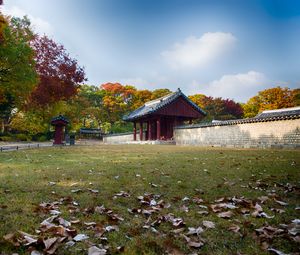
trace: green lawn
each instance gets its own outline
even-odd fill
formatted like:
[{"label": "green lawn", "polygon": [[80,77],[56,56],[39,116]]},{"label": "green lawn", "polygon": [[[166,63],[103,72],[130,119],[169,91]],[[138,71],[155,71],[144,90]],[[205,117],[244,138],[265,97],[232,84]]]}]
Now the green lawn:
[{"label": "green lawn", "polygon": [[[270,254],[269,247],[287,253],[299,252],[299,233],[294,235],[289,234],[291,220],[300,219],[300,170],[300,151],[274,150],[223,149],[173,146],[135,145],[111,146],[99,146],[55,147],[0,153],[0,254],[9,254],[13,253],[26,254],[35,249],[41,251],[46,248],[43,241],[53,237],[54,243],[48,247],[49,254],[53,249],[56,254],[87,254],[88,247],[97,246],[107,250],[108,254]],[[55,226],[47,230],[41,227],[41,222],[51,216],[50,208],[62,213],[52,222]],[[89,238],[70,247],[65,246],[77,234],[86,234]],[[22,231],[36,236],[32,245],[25,246],[24,235],[17,231]],[[67,234],[58,231],[60,224],[64,224],[62,219],[74,222],[68,227],[60,227],[60,230],[71,229]],[[216,228],[206,228],[202,221],[212,221]],[[191,227],[198,228],[198,234],[187,235]],[[230,218],[219,218],[218,213],[229,212]],[[120,190],[125,192],[113,198]],[[50,203],[39,206],[43,202]]]}]

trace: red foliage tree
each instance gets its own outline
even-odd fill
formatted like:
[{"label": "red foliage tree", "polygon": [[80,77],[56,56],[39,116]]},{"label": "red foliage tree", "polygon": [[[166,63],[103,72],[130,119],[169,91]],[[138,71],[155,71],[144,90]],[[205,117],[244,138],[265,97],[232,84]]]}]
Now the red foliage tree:
[{"label": "red foliage tree", "polygon": [[31,96],[31,102],[36,105],[43,106],[62,100],[67,100],[77,93],[78,84],[86,80],[85,77],[85,73],[83,68],[79,66],[76,59],[72,59],[66,51],[63,45],[58,44],[54,41],[46,36],[36,36],[32,42],[32,46],[35,51],[36,70],[39,76],[39,82]]},{"label": "red foliage tree", "polygon": [[237,118],[241,118],[243,115],[243,109],[241,105],[230,99],[225,99],[223,100],[224,104],[226,113],[231,115]]}]

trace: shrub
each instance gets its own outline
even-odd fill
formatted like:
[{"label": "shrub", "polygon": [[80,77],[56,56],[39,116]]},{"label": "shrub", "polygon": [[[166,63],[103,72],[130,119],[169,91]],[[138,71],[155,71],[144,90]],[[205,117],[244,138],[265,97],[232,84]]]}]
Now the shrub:
[{"label": "shrub", "polygon": [[42,142],[48,141],[48,139],[46,135],[43,135],[39,137],[38,136],[37,141]]},{"label": "shrub", "polygon": [[1,141],[8,142],[13,141],[13,138],[10,136],[1,136],[0,139]]},{"label": "shrub", "polygon": [[15,140],[18,141],[30,141],[31,140],[31,136],[30,135],[22,134],[16,134],[15,136]]}]

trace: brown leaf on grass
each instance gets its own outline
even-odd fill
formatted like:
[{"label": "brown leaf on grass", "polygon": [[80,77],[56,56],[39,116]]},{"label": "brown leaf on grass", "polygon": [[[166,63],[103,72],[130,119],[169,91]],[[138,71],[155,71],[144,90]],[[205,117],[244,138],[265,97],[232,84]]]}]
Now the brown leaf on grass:
[{"label": "brown leaf on grass", "polygon": [[38,237],[27,233],[22,231],[18,231],[18,233],[22,236],[24,245],[27,246],[34,244],[36,244],[38,240]]},{"label": "brown leaf on grass", "polygon": [[56,237],[52,237],[54,238],[51,238],[43,240],[44,246],[45,244],[45,248],[46,250],[50,249],[52,245],[58,241],[58,238]]},{"label": "brown leaf on grass", "polygon": [[102,214],[104,214],[109,217],[110,220],[115,221],[122,221],[125,219],[123,218],[118,215],[114,213],[113,212],[112,210],[104,207],[104,205],[100,205],[102,206],[96,206],[94,210],[96,212]]},{"label": "brown leaf on grass", "polygon": [[219,203],[224,201],[226,199],[223,197],[220,198],[215,200],[216,203]]},{"label": "brown leaf on grass", "polygon": [[180,208],[180,210],[187,213],[188,211],[189,213],[189,209],[186,205],[182,205]]},{"label": "brown leaf on grass", "polygon": [[227,219],[232,217],[233,215],[232,211],[225,211],[227,212],[222,212],[216,215],[221,218],[226,218]]},{"label": "brown leaf on grass", "polygon": [[171,230],[172,233],[177,234],[181,233],[186,229],[184,228],[181,228],[177,229]]},{"label": "brown leaf on grass", "polygon": [[214,204],[210,205],[210,206],[213,212],[217,213],[222,211],[221,206],[220,208],[218,204]]},{"label": "brown leaf on grass", "polygon": [[202,200],[204,199],[202,199],[198,197],[194,197],[192,200],[194,203],[199,204],[205,201]]},{"label": "brown leaf on grass", "polygon": [[198,211],[197,213],[201,215],[208,215],[210,213],[207,211],[201,210],[203,211]]},{"label": "brown leaf on grass", "polygon": [[272,252],[273,254],[280,255],[289,255],[273,248],[269,248],[268,251]]},{"label": "brown leaf on grass", "polygon": [[196,228],[192,227],[189,227],[188,229],[188,233],[186,234],[187,236],[190,235],[199,235],[204,232],[203,228],[201,227]]},{"label": "brown leaf on grass", "polygon": [[[57,206],[61,203],[56,201],[51,203],[44,202],[39,204],[34,210],[35,212],[39,212],[46,213],[52,212],[52,214],[59,214],[61,213],[57,210],[59,210],[59,206]],[[55,213],[56,212],[58,213]]]},{"label": "brown leaf on grass", "polygon": [[90,190],[90,192],[95,194],[99,193],[99,190],[95,189],[88,189],[89,192]]},{"label": "brown leaf on grass", "polygon": [[77,234],[73,239],[74,241],[79,242],[85,240],[89,238],[87,235],[83,234]]},{"label": "brown leaf on grass", "polygon": [[88,251],[88,255],[103,255],[107,254],[107,250],[105,249],[101,249],[95,246],[93,246],[89,248]]},{"label": "brown leaf on grass", "polygon": [[211,228],[209,229],[215,228],[215,223],[211,221],[206,221],[205,219],[202,223],[203,226],[207,228]]},{"label": "brown leaf on grass", "polygon": [[32,251],[31,251],[30,255],[43,255],[41,252],[34,250]]},{"label": "brown leaf on grass", "polygon": [[60,243],[64,240],[66,239],[62,239],[54,237],[55,238],[50,238],[46,240],[43,241],[45,246],[45,252],[48,254],[55,254],[55,253],[58,248]]},{"label": "brown leaf on grass", "polygon": [[267,196],[261,196],[257,198],[261,203],[263,203],[267,201],[268,199],[269,201],[269,197]]},{"label": "brown leaf on grass", "polygon": [[200,248],[205,244],[201,241],[196,242],[194,241],[190,241],[189,243],[188,241],[188,246],[189,246],[193,248]]},{"label": "brown leaf on grass", "polygon": [[264,212],[260,212],[260,213],[256,211],[251,214],[253,217],[260,218],[266,218],[270,219],[276,217],[274,216],[275,215],[271,216]]},{"label": "brown leaf on grass", "polygon": [[285,213],[285,210],[277,208],[271,208],[270,210],[272,211],[280,214]]},{"label": "brown leaf on grass", "polygon": [[285,230],[278,228],[270,226],[265,226],[257,229],[255,229],[257,237],[260,238],[258,239],[264,241],[268,240],[268,241],[273,239],[276,236],[278,236],[284,233],[285,231]]},{"label": "brown leaf on grass", "polygon": [[79,219],[75,219],[70,221],[72,225],[73,224],[77,224],[81,222],[80,221]]},{"label": "brown leaf on grass", "polygon": [[8,242],[9,242],[15,246],[15,247],[19,247],[21,245],[20,242],[17,237],[15,233],[10,233],[5,235],[4,234],[3,239]]},{"label": "brown leaf on grass", "polygon": [[115,225],[111,225],[113,226],[110,225],[108,226],[106,226],[105,229],[106,232],[119,231],[119,227]]},{"label": "brown leaf on grass", "polygon": [[200,238],[199,238],[196,240],[189,237],[186,237],[188,236],[182,234],[181,236],[184,237],[184,238],[186,241],[189,247],[196,248],[200,248],[205,244],[203,240]]},{"label": "brown leaf on grass", "polygon": [[232,225],[228,227],[228,230],[233,232],[238,233],[240,231],[240,227],[237,225],[236,224],[232,224]]},{"label": "brown leaf on grass", "polygon": [[113,199],[116,199],[118,197],[130,197],[130,194],[124,191],[120,191],[120,192],[115,194],[113,197]]},{"label": "brown leaf on grass", "polygon": [[294,219],[296,220],[293,220],[291,224],[288,225],[288,233],[291,235],[295,236],[299,234],[300,234],[300,220],[298,219]]},{"label": "brown leaf on grass", "polygon": [[83,190],[81,189],[72,189],[71,191],[72,193],[76,193],[83,192]]},{"label": "brown leaf on grass", "polygon": [[95,232],[95,237],[100,238],[101,238],[106,231],[104,227],[100,224],[96,224],[98,225],[95,225],[93,229]]},{"label": "brown leaf on grass", "polygon": [[239,211],[241,212],[239,213],[246,214],[250,213],[250,210],[246,208],[241,208]]},{"label": "brown leaf on grass", "polygon": [[275,202],[282,206],[284,206],[288,205],[288,203],[278,200],[274,199]]},{"label": "brown leaf on grass", "polygon": [[96,224],[96,222],[84,222],[84,225],[89,226],[95,226]]},{"label": "brown leaf on grass", "polygon": [[58,219],[59,224],[65,227],[70,227],[71,226],[71,222],[68,221],[60,217]]},{"label": "brown leaf on grass", "polygon": [[263,210],[263,209],[257,202],[254,207],[255,211],[260,212],[264,211]]}]

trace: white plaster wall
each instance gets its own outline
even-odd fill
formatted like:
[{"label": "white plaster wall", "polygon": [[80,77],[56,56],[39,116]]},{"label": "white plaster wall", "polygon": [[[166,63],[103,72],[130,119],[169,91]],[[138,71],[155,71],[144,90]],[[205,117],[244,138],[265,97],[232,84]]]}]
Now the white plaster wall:
[{"label": "white plaster wall", "polygon": [[[104,143],[113,144],[119,144],[131,142],[133,141],[133,133],[131,134],[126,134],[112,135],[108,135],[103,137],[103,141]],[[139,133],[137,133],[136,138],[138,142],[140,139]]]}]

